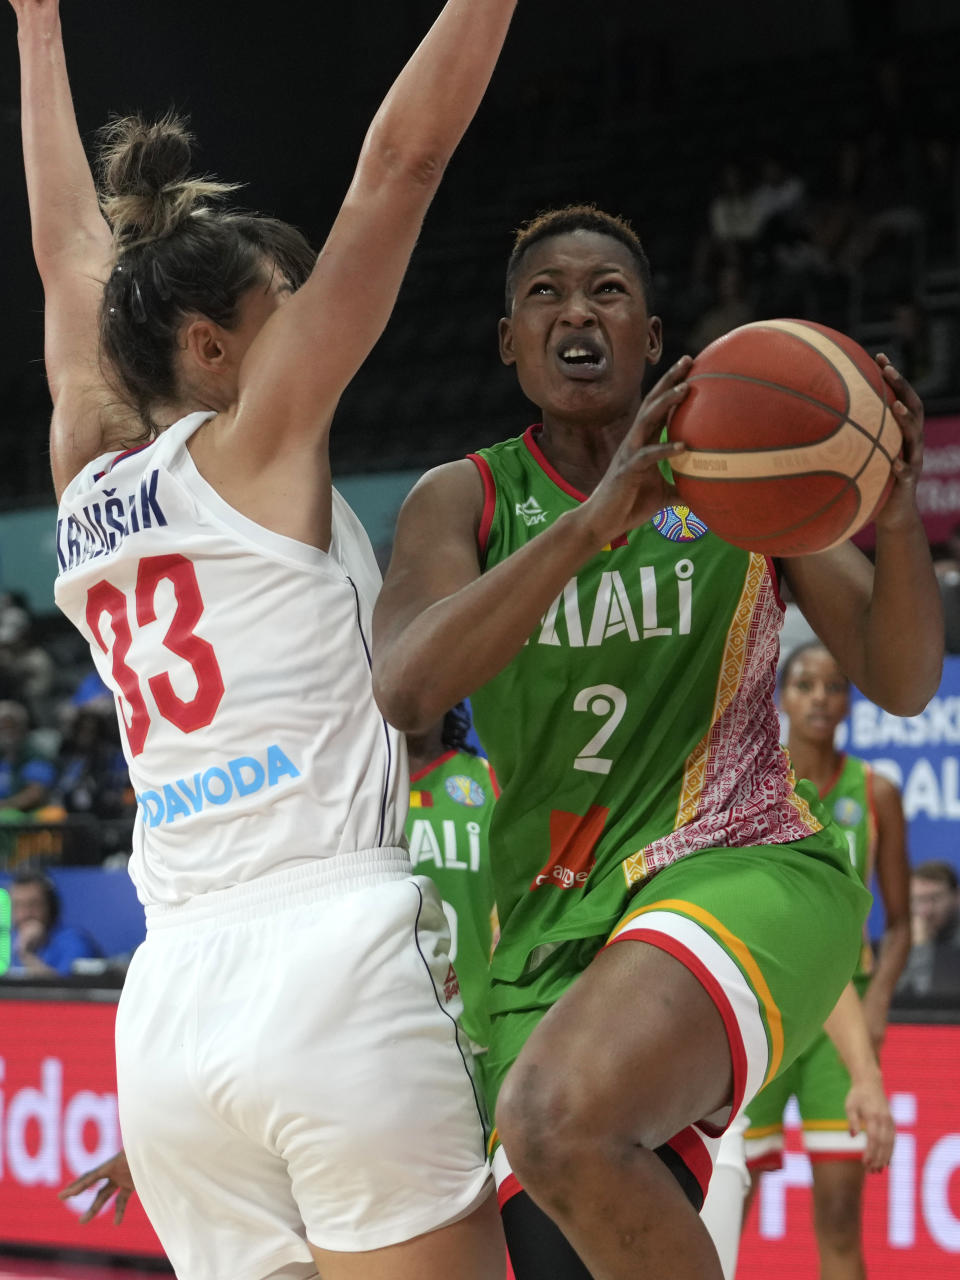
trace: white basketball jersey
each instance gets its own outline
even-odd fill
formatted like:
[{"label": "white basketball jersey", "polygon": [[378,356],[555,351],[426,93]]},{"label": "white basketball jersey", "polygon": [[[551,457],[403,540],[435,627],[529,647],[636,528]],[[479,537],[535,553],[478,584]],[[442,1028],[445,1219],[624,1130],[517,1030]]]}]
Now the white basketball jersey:
[{"label": "white basketball jersey", "polygon": [[195,413],[174,424],[147,447],[92,462],[65,490],[59,509],[57,604],[87,638],[97,669],[115,696],[137,808],[131,874],[144,904],[174,903],[315,858],[401,844],[408,798],[405,743],[380,715],[373,698],[370,668],[371,616],[381,579],[365,530],[339,494],[334,491],[331,546],[328,553],[268,530],[233,510],[198,473],[185,442],[212,414]]}]

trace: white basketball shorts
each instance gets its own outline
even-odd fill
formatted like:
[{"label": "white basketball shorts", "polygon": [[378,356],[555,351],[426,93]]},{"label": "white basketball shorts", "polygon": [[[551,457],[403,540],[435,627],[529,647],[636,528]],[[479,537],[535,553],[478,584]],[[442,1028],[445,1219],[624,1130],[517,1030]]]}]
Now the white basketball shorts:
[{"label": "white basketball shorts", "polygon": [[179,908],[147,908],[148,936],[133,958],[118,1010],[116,1040],[121,1131],[137,1191],[178,1276],[186,1280],[252,1280],[300,1274],[311,1259],[306,1240],[325,1250],[364,1251],[392,1245],[455,1221],[471,1212],[492,1189],[479,1110],[456,1024],[461,1002],[447,955],[447,926],[438,895],[429,879],[412,876],[405,852],[380,849],[320,860],[200,897]]}]

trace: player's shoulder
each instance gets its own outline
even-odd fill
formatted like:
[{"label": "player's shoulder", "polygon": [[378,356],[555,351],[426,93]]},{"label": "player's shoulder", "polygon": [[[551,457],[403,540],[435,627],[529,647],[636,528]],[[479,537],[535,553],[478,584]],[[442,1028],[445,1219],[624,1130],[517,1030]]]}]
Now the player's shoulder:
[{"label": "player's shoulder", "polygon": [[438,510],[451,515],[461,515],[482,508],[484,497],[483,479],[472,459],[464,458],[438,465],[425,473],[415,484],[404,503],[405,514]]}]

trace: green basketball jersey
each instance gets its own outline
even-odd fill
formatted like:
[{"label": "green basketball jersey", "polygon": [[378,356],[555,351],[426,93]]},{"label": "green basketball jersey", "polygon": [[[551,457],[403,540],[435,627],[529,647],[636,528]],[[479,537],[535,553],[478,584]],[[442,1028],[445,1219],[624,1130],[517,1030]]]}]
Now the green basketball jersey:
[{"label": "green basketball jersey", "polygon": [[414,873],[429,876],[437,885],[451,929],[451,957],[459,980],[464,1009],[460,1024],[476,1046],[484,1048],[489,1044],[488,979],[496,916],[488,852],[488,834],[497,792],[496,782],[485,758],[451,750],[411,777],[411,792],[406,831]]},{"label": "green basketball jersey", "polygon": [[[492,972],[507,983],[530,971],[562,939],[602,937],[616,923],[633,888],[655,871],[703,848],[787,843],[822,829],[807,803],[817,801],[809,783],[799,795],[782,747],[773,696],[782,608],[768,560],[722,542],[686,506],[669,507],[598,554],[564,587],[513,662],[471,697],[475,724],[502,787],[491,829],[491,860],[501,931]],[[536,427],[524,435],[471,455],[483,478],[486,499],[480,532],[482,564],[489,570],[584,500],[551,466],[538,446]]]},{"label": "green basketball jersey", "polygon": [[[877,836],[877,823],[873,787],[873,772],[869,764],[854,756],[842,755],[839,771],[834,781],[820,796],[824,807],[840,828],[847,842],[851,865],[861,881],[868,889],[873,875]],[[866,939],[856,977],[863,977],[872,972],[872,952]]]}]

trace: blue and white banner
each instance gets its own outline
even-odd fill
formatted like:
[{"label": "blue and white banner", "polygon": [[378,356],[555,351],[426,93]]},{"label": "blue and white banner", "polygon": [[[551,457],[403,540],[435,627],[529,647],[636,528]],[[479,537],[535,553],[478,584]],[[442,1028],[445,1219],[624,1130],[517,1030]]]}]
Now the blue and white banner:
[{"label": "blue and white banner", "polygon": [[940,689],[922,714],[906,719],[882,711],[854,689],[850,717],[838,733],[838,747],[866,760],[900,787],[908,829],[909,853],[912,864],[934,857],[952,862],[960,875],[960,656],[947,655]]}]

